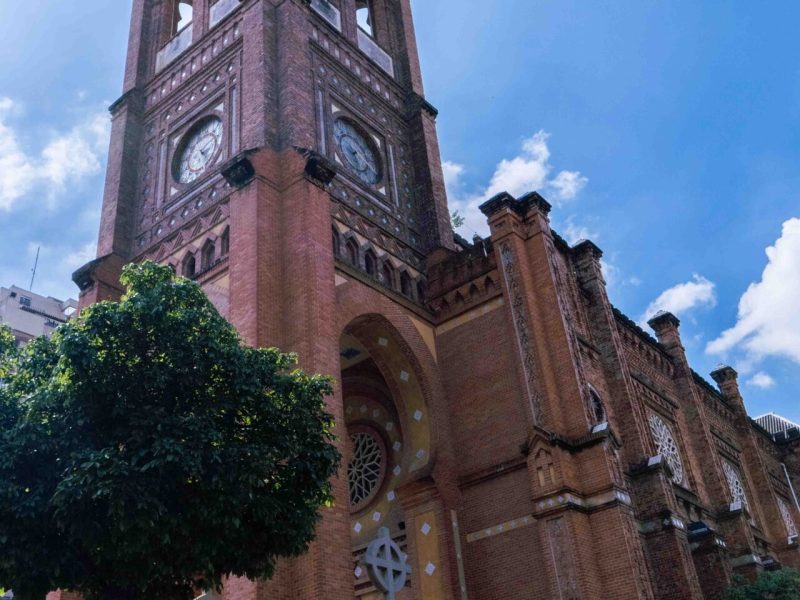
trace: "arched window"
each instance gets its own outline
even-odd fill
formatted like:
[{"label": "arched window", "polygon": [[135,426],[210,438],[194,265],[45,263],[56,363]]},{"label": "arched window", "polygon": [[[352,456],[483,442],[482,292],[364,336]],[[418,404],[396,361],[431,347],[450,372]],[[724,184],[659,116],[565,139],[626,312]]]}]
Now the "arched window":
[{"label": "arched window", "polygon": [[338,257],[341,253],[340,246],[340,237],[338,232],[335,228],[332,231],[332,244],[334,257]]},{"label": "arched window", "polygon": [[359,28],[369,35],[374,37],[373,16],[372,4],[371,0],[356,0],[356,17]]},{"label": "arched window", "polygon": [[425,296],[425,286],[424,282],[421,281],[417,283],[417,296],[419,301],[423,303]]},{"label": "arched window", "polygon": [[594,424],[599,424],[607,421],[604,405],[599,395],[591,386],[589,390],[590,398],[590,407]]},{"label": "arched window", "polygon": [[203,248],[201,258],[201,270],[204,271],[210,269],[215,263],[215,246],[213,242],[207,241]]},{"label": "arched window", "polygon": [[395,289],[395,281],[394,270],[388,260],[383,263],[382,270],[382,277],[384,285],[391,289]]},{"label": "arched window", "polygon": [[182,266],[182,275],[187,278],[193,278],[196,274],[196,263],[194,255],[188,254],[184,259]]},{"label": "arched window", "polygon": [[411,297],[412,292],[412,288],[411,279],[407,272],[403,271],[400,278],[401,292],[404,296]]},{"label": "arched window", "polygon": [[377,276],[377,259],[373,251],[370,250],[365,253],[365,269],[368,275],[375,277]]},{"label": "arched window", "polygon": [[230,249],[230,227],[226,228],[221,237],[221,246],[220,250],[221,256],[228,256]]},{"label": "arched window", "polygon": [[173,17],[173,25],[172,30],[173,35],[184,29],[192,23],[193,17],[193,6],[191,0],[184,0],[175,2]]},{"label": "arched window", "polygon": [[352,265],[358,267],[358,247],[356,242],[351,237],[346,244],[346,248],[347,258]]}]

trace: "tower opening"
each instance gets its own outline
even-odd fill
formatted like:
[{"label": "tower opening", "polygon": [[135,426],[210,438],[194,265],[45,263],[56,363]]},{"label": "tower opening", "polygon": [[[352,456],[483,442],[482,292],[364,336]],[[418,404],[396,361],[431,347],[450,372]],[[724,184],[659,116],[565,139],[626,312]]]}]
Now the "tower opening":
[{"label": "tower opening", "polygon": [[193,19],[193,6],[192,1],[188,0],[175,2],[174,8],[172,34],[176,34],[192,23]]},{"label": "tower opening", "polygon": [[373,12],[371,4],[371,0],[356,0],[356,17],[358,26],[367,34],[374,37],[373,20]]}]

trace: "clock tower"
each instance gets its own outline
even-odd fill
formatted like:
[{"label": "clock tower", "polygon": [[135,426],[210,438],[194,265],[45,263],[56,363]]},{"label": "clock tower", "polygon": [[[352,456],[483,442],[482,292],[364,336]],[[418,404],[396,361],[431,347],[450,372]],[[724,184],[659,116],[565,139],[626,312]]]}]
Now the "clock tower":
[{"label": "clock tower", "polygon": [[[339,424],[345,463],[362,446],[382,454],[380,472],[414,467],[420,476],[429,471],[430,432],[420,425],[419,448],[400,453],[402,423],[424,406],[420,397],[401,407],[390,399],[389,362],[409,363],[408,358],[363,359],[369,355],[365,335],[374,343],[385,313],[425,314],[426,259],[433,250],[454,247],[435,128],[436,110],[425,100],[409,0],[134,0],[123,93],[111,108],[113,126],[97,258],[74,274],[83,305],[120,296],[119,273],[125,263],[149,259],[171,265],[178,274],[198,281],[220,312],[236,326],[246,343],[298,352],[303,368],[336,376],[341,382],[329,407]],[[281,565],[272,583],[231,580],[224,593],[231,598],[256,600],[268,588],[276,598],[343,600],[375,593],[357,565],[366,543],[385,525],[409,552],[415,543],[402,533],[407,520],[399,487],[420,477],[394,476],[390,488],[352,469],[335,482],[337,506],[327,511],[310,555]],[[345,397],[365,381],[382,389],[372,413],[399,421],[393,433],[366,420],[346,417]],[[452,585],[449,558],[436,548],[435,575],[427,578],[441,589]],[[403,385],[414,379],[410,365],[402,371]],[[377,330],[361,323],[378,318]],[[436,518],[447,522],[441,509]],[[389,330],[381,340],[392,341]]]}]

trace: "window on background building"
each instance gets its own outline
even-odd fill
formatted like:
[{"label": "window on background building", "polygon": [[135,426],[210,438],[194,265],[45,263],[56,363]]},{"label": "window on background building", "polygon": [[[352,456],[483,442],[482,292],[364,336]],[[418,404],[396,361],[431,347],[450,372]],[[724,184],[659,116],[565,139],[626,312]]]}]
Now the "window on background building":
[{"label": "window on background building", "polygon": [[356,0],[356,14],[358,26],[366,33],[371,36],[374,36],[373,23],[373,13],[371,4],[371,0]]},{"label": "window on background building", "polygon": [[30,297],[24,296],[20,296],[19,302],[21,306],[31,307],[32,303],[32,299]]}]

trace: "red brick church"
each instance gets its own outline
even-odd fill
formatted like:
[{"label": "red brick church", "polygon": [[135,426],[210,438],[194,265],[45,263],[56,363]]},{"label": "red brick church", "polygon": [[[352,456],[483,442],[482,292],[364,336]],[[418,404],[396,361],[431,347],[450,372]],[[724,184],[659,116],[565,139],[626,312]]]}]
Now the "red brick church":
[{"label": "red brick church", "polygon": [[734,575],[799,565],[797,488],[800,484],[800,443],[790,434],[774,435],[747,417],[735,370],[721,366],[707,382],[687,364],[678,319],[664,312],[652,320],[653,338],[610,304],[600,266],[601,250],[589,241],[571,247],[549,227],[550,204],[535,191],[518,199],[504,193],[482,205],[492,236],[469,245],[451,229],[436,132],[436,109],[425,99],[409,0],[134,0],[123,94],[112,106],[113,129],[97,259],[75,273],[83,305],[119,296],[118,274],[125,262],[154,259],[197,281],[249,344],[299,352],[303,368],[337,376],[338,387],[329,407],[336,417],[348,469],[335,483],[337,506],[327,511],[310,554],[282,564],[273,582],[231,580],[221,596],[226,600],[345,600],[381,598],[363,569],[362,555],[381,527],[407,552],[412,572],[398,600],[715,599]]}]

